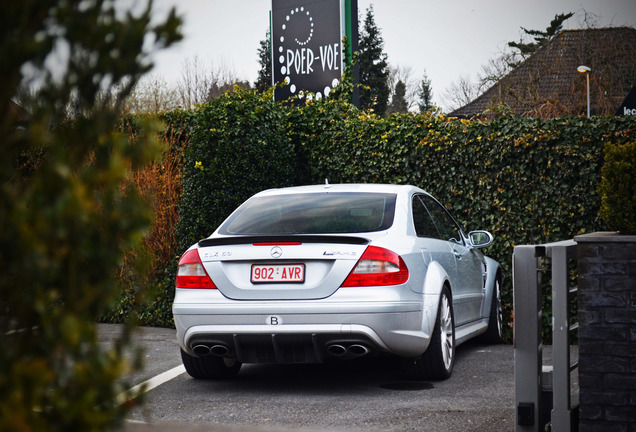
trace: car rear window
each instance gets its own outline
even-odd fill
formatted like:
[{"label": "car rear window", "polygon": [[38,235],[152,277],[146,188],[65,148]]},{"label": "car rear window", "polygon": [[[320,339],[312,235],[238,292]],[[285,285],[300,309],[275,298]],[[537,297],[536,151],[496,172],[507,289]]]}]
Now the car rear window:
[{"label": "car rear window", "polygon": [[326,193],[316,193],[270,196],[254,197],[245,203],[221,226],[220,233],[235,235],[279,234],[359,233],[386,230],[393,224],[396,196],[392,194],[370,193]]}]

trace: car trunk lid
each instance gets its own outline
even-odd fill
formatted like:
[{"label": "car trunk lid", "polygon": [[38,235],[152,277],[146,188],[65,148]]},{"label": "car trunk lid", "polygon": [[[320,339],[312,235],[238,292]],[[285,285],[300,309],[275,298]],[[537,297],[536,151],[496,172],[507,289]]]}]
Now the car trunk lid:
[{"label": "car trunk lid", "polygon": [[[205,239],[199,242],[199,255],[206,270],[222,294],[229,298],[239,300],[301,300],[326,298],[336,291],[351,271],[369,243],[369,239],[361,237],[334,235],[293,235],[291,236],[230,236]],[[263,271],[267,277],[260,277]]]}]

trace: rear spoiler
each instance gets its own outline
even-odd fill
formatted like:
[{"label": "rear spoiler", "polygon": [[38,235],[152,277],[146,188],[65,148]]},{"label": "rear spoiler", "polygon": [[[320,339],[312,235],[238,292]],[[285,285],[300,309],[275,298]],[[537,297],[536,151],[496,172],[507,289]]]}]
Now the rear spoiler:
[{"label": "rear spoiler", "polygon": [[370,240],[362,237],[331,235],[275,235],[271,236],[234,236],[215,238],[209,238],[198,241],[198,247],[204,247],[234,245],[260,243],[267,244],[296,242],[303,243],[319,243],[363,245],[369,244]]}]

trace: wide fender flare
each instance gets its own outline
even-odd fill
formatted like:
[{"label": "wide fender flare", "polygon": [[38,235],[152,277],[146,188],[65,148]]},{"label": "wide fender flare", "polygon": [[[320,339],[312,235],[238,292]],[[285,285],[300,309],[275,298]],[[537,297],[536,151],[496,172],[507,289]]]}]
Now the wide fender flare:
[{"label": "wide fender flare", "polygon": [[482,310],[482,317],[489,317],[492,301],[494,290],[495,282],[497,278],[500,271],[500,266],[498,262],[491,258],[484,256],[486,267],[485,296]]},{"label": "wide fender flare", "polygon": [[448,274],[438,262],[432,261],[428,266],[424,281],[423,292],[423,318],[422,331],[430,336],[432,334],[437,316],[440,301],[440,297],[443,287],[450,281]]}]

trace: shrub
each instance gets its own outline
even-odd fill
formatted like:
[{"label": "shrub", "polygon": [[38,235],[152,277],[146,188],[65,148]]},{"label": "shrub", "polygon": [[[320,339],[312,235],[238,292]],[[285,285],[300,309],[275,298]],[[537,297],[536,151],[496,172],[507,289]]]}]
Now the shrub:
[{"label": "shrub", "polygon": [[609,228],[618,231],[623,234],[636,234],[636,141],[621,145],[613,143],[605,143],[605,163],[602,169],[602,178],[599,190],[601,201],[600,216],[606,221]]},{"label": "shrub", "polygon": [[191,138],[185,156],[182,199],[180,211],[180,219],[177,225],[177,241],[182,252],[195,242],[211,234],[226,217],[241,203],[255,193],[264,189],[293,185],[294,167],[294,157],[293,148],[284,128],[283,110],[273,101],[271,92],[262,94],[252,90],[243,90],[237,87],[233,93],[228,93],[201,106],[194,112]]},{"label": "shrub", "polygon": [[[152,226],[138,249],[129,251],[118,271],[118,277],[123,288],[114,307],[100,318],[103,322],[120,323],[133,315],[140,325],[171,326],[170,310],[171,298],[166,297],[162,284],[166,270],[177,253],[176,236],[175,227],[177,223],[181,198],[181,183],[184,154],[189,138],[192,111],[174,111],[162,114],[158,117],[163,121],[160,136],[166,145],[166,149],[158,160],[144,166],[132,173],[132,180],[141,195],[151,206],[153,214]],[[122,130],[127,136],[129,140],[134,142],[141,132],[138,128],[138,120],[153,116],[128,116],[124,119]],[[149,269],[143,280],[136,280],[134,271],[129,268],[135,266],[135,258],[144,254],[149,254],[153,257]]]},{"label": "shrub", "polygon": [[[2,2],[0,8],[0,28],[3,83],[0,87],[0,182],[0,343],[0,431],[100,430],[120,424],[129,407],[116,399],[127,384],[122,376],[140,364],[125,357],[131,329],[125,325],[111,347],[100,345],[94,320],[112,305],[121,288],[115,275],[128,251],[137,249],[150,224],[151,211],[130,180],[133,172],[153,160],[162,148],[154,133],[156,126],[152,121],[141,121],[138,139],[130,143],[118,129],[121,102],[146,69],[149,55],[141,49],[166,47],[178,39],[179,20],[172,14],[151,26],[151,6],[137,14],[121,15],[110,1],[72,2],[49,0],[38,2]],[[21,99],[30,112],[30,119],[18,127],[9,107],[21,80],[38,82],[38,88]],[[48,62],[58,46],[68,47],[62,73],[51,76]],[[142,263],[135,259],[138,265],[129,265],[130,274],[141,282]]]}]

